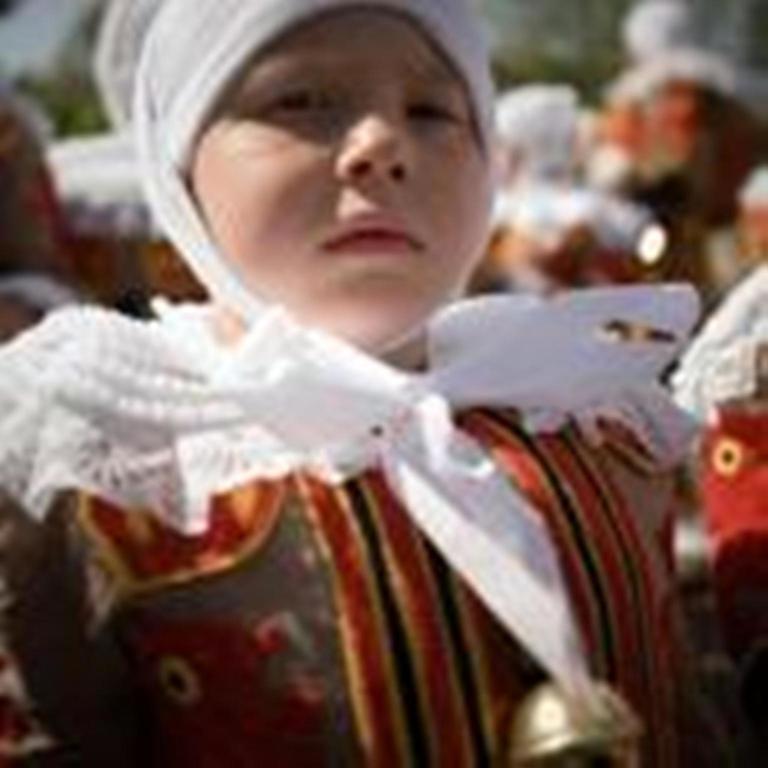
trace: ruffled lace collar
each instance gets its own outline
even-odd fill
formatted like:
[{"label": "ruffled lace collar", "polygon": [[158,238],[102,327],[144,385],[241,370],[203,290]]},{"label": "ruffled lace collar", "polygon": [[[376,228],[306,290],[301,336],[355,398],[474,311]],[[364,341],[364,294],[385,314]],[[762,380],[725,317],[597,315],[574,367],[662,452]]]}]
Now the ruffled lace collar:
[{"label": "ruffled lace collar", "polygon": [[0,351],[0,487],[39,518],[59,491],[78,487],[126,508],[146,508],[188,534],[205,530],[210,498],[248,481],[304,470],[334,483],[376,463],[417,524],[497,616],[557,679],[574,687],[586,678],[586,667],[553,546],[538,514],[498,471],[479,445],[455,428],[452,413],[473,406],[505,406],[519,408],[532,430],[556,429],[568,418],[589,422],[605,414],[628,423],[661,459],[677,459],[689,436],[688,425],[656,383],[694,323],[698,304],[689,289],[640,287],[577,292],[550,300],[502,297],[464,301],[442,312],[431,329],[431,366],[425,374],[413,375],[394,369],[327,335],[300,327],[279,310],[265,312],[238,346],[226,350],[211,337],[205,307],[163,307],[157,321],[137,322],[100,309],[76,309],[59,312]]}]

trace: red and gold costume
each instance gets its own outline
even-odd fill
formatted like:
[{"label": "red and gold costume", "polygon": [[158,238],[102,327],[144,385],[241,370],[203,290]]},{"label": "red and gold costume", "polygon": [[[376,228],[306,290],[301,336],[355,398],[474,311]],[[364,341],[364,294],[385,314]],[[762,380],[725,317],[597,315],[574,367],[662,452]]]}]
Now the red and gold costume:
[{"label": "red and gold costume", "polygon": [[768,487],[768,438],[766,434],[767,419],[764,409],[754,405],[721,407],[717,425],[708,430],[702,453],[702,493],[713,544],[713,558],[715,581],[722,626],[730,649],[736,656],[743,656],[768,637],[768,517],[765,513],[764,501]]},{"label": "red and gold costume", "polygon": [[[166,768],[269,765],[471,766],[503,764],[513,712],[542,675],[424,539],[375,469],[339,486],[328,486],[301,474],[277,482],[257,482],[216,498],[208,533],[191,539],[164,527],[151,512],[125,512],[93,497],[80,497],[73,536],[91,577],[91,602],[115,604],[103,628],[117,644],[137,701],[134,752],[144,764]],[[666,477],[627,434],[613,434],[601,448],[592,447],[575,426],[549,436],[530,437],[512,411],[471,411],[462,418],[462,428],[480,442],[544,515],[560,554],[594,674],[615,684],[641,715],[646,727],[642,764],[658,768],[680,764],[679,660],[671,592]],[[65,752],[89,751],[77,724],[56,708],[64,702],[33,689],[50,730]],[[106,691],[90,715],[115,722],[117,703],[129,698]],[[37,642],[37,658],[45,658],[45,641]]]}]

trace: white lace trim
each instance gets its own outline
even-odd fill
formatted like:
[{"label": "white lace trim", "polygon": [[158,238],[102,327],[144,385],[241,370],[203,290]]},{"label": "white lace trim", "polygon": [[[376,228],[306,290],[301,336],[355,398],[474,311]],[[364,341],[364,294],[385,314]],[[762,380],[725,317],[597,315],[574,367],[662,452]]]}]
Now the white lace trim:
[{"label": "white lace trim", "polygon": [[584,330],[607,312],[625,311],[641,322],[626,293],[618,304],[604,301],[610,292],[588,292],[603,296],[597,314],[587,294],[559,303],[503,299],[469,302],[447,313],[435,335],[436,369],[427,377],[405,376],[331,339],[297,328],[281,312],[268,313],[238,349],[228,352],[218,347],[208,331],[204,307],[165,308],[160,321],[138,322],[93,308],[63,310],[0,351],[0,485],[35,515],[42,516],[59,490],[80,487],[128,508],[148,508],[183,530],[203,528],[209,498],[250,479],[280,477],[302,466],[330,480],[348,477],[377,459],[383,433],[415,410],[431,392],[438,392],[456,407],[487,404],[520,407],[534,430],[553,430],[571,416],[588,425],[607,414],[630,425],[659,454],[669,454],[685,432],[662,391],[649,383],[673,350],[639,346],[627,349],[602,347]]},{"label": "white lace trim", "polygon": [[279,310],[265,312],[237,348],[219,349],[205,327],[205,310],[166,309],[160,322],[140,323],[95,309],[63,311],[0,351],[0,486],[38,516],[43,515],[58,490],[82,488],[127,508],[147,508],[184,532],[204,531],[211,497],[254,478],[280,477],[300,467],[331,481],[346,478],[377,462],[412,518],[497,617],[560,683],[575,692],[587,688],[588,668],[553,543],[540,516],[502,474],[479,445],[454,427],[452,409],[474,405],[516,405],[538,429],[555,428],[571,415],[589,421],[607,410],[668,450],[676,416],[658,391],[647,386],[675,353],[678,344],[619,343],[605,334],[614,322],[660,326],[678,340],[694,320],[695,303],[690,292],[626,289],[584,292],[551,300],[487,299],[463,303],[441,316],[433,330],[433,368],[425,375],[405,375],[331,337],[299,327]]},{"label": "white lace trim", "polygon": [[714,313],[683,358],[681,365],[673,380],[676,400],[680,406],[694,414],[700,421],[712,421],[716,416],[718,405],[728,400],[751,397],[757,389],[757,354],[760,347],[768,343],[768,267],[760,267],[734,289],[719,309]]}]

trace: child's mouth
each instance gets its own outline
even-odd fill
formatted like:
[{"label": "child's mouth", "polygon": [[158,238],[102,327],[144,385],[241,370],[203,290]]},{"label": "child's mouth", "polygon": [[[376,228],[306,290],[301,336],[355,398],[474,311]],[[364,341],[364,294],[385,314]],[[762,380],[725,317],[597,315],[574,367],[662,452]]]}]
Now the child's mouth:
[{"label": "child's mouth", "polygon": [[422,243],[403,229],[397,227],[372,225],[364,226],[350,227],[333,237],[324,244],[323,248],[327,253],[345,255],[382,256],[394,256],[411,255],[423,251],[424,247]]}]

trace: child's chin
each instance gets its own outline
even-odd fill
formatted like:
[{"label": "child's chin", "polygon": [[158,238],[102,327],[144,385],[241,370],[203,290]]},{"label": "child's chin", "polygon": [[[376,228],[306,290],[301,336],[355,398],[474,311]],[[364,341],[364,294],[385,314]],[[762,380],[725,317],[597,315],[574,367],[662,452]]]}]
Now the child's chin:
[{"label": "child's chin", "polygon": [[335,317],[335,322],[322,323],[325,331],[343,339],[357,348],[375,357],[386,360],[397,360],[400,353],[410,349],[423,337],[428,315],[424,313],[417,316],[390,318],[392,317],[372,316],[340,319]]}]

